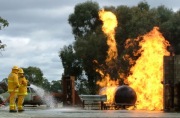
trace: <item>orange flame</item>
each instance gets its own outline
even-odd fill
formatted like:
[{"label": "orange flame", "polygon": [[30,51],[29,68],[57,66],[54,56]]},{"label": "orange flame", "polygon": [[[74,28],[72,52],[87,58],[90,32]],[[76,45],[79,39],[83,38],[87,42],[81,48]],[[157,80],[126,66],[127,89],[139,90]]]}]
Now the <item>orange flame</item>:
[{"label": "orange flame", "polygon": [[[100,19],[104,22],[103,23],[102,29],[105,34],[106,34],[108,39],[107,38],[107,43],[109,47],[107,54],[108,54],[106,60],[107,65],[108,65],[112,64],[112,60],[116,60],[117,58],[117,54],[118,56],[117,51],[116,42],[114,37],[115,35],[115,29],[117,26],[117,21],[116,17],[112,12],[108,11],[101,10],[100,12],[99,10],[99,15]],[[98,81],[97,84],[101,87],[105,87],[104,89],[100,91],[100,94],[106,94],[107,96],[107,103],[113,103],[114,99],[114,94],[116,89],[118,85],[116,84],[118,84],[118,80],[116,81],[111,80],[109,74],[105,75],[104,74],[101,70],[97,69],[97,73],[98,72],[100,73],[102,78],[103,78],[102,81]]]},{"label": "orange flame", "polygon": [[[141,55],[136,62],[127,55],[124,56],[124,58],[128,58],[130,62],[130,64],[134,65],[131,69],[132,75],[130,75],[127,79],[123,78],[126,80],[130,87],[131,87],[136,91],[137,97],[136,109],[151,110],[162,110],[163,108],[163,84],[162,86],[161,82],[163,79],[163,56],[167,56],[171,54],[165,49],[170,45],[168,41],[167,42],[159,31],[158,27],[154,27],[153,30],[143,36],[143,40],[140,41],[140,37],[136,38],[135,40],[139,42],[139,46],[142,48],[135,53],[133,54],[136,55],[140,54]],[[117,20],[115,15],[111,12],[100,10],[99,13],[100,18],[103,22],[103,26],[102,28],[103,32],[107,35],[108,41],[107,39],[107,43],[109,47],[108,51],[108,55],[106,61],[107,64],[113,60],[117,60],[117,52],[116,43],[114,37],[115,33],[114,29],[116,28],[117,24]],[[100,69],[96,69],[101,75],[103,79],[102,80],[97,82],[97,84],[103,88],[100,92],[100,94],[106,94],[108,99],[107,103],[113,103],[114,101],[114,94],[118,85],[118,80],[116,81],[111,80],[109,74],[104,74]],[[131,42],[125,46],[127,49],[130,45],[132,46]],[[129,40],[128,38],[127,43]]]},{"label": "orange flame", "polygon": [[143,40],[140,43],[141,49],[137,51],[139,52],[137,53],[141,53],[141,55],[134,66],[131,69],[132,74],[128,78],[129,85],[136,91],[137,95],[137,109],[152,110],[162,110],[163,108],[163,84],[162,86],[161,82],[163,79],[163,56],[167,56],[171,54],[166,50],[167,46],[169,46],[169,42],[167,42],[159,31],[158,27],[154,27],[152,31],[143,36]]},{"label": "orange flame", "polygon": [[103,25],[102,28],[103,32],[107,35],[108,38],[107,43],[109,47],[107,54],[108,52],[108,58],[107,56],[106,62],[110,62],[112,59],[116,59],[118,54],[117,55],[117,51],[116,42],[114,37],[115,33],[115,30],[114,30],[117,26],[117,21],[116,17],[112,12],[108,11],[100,10],[99,12],[99,16],[102,21],[103,21]]},{"label": "orange flame", "polygon": [[107,103],[110,104],[114,103],[114,96],[116,89],[118,85],[118,80],[116,81],[110,79],[109,75],[108,73],[105,77],[104,75],[100,70],[96,70],[102,75],[100,76],[104,76],[103,80],[101,81],[97,81],[97,84],[102,87],[102,88],[99,93],[99,94],[103,95],[107,95]]}]

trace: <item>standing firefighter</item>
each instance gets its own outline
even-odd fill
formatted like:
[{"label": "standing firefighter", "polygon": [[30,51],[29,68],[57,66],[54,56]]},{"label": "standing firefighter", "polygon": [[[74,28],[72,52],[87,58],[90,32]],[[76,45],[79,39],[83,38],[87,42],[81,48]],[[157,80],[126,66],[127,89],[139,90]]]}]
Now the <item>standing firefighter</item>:
[{"label": "standing firefighter", "polygon": [[20,112],[24,111],[23,106],[24,98],[27,94],[27,89],[28,81],[24,76],[24,74],[23,69],[20,68],[18,73],[19,79],[19,83],[20,85],[18,95],[18,112]]},{"label": "standing firefighter", "polygon": [[18,68],[19,67],[15,66],[12,68],[12,72],[9,74],[8,79],[8,91],[10,95],[9,100],[9,112],[17,112],[16,107],[16,102],[15,104],[16,99],[19,86],[18,75]]}]

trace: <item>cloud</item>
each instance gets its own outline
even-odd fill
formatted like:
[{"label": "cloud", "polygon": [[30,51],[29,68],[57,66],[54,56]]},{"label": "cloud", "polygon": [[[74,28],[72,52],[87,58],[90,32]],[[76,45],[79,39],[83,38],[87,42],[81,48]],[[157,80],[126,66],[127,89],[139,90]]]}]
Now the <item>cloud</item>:
[{"label": "cloud", "polygon": [[[55,42],[50,40],[46,40],[42,41],[34,40],[27,38],[18,37],[14,37],[0,36],[0,40],[2,40],[2,42],[7,44],[7,46],[4,51],[0,52],[3,54],[0,61],[1,65],[0,72],[1,70],[0,76],[3,77],[2,79],[8,76],[8,75],[11,70],[12,66],[17,65],[20,67],[27,67],[31,66],[38,67],[43,71],[44,75],[48,80],[48,78],[52,78],[55,80],[60,79],[60,75],[62,74],[63,70],[61,63],[61,61],[58,55],[58,51],[59,51],[61,46],[68,45],[67,43],[61,40],[56,40]],[[57,77],[53,77],[53,75],[55,76]]]}]

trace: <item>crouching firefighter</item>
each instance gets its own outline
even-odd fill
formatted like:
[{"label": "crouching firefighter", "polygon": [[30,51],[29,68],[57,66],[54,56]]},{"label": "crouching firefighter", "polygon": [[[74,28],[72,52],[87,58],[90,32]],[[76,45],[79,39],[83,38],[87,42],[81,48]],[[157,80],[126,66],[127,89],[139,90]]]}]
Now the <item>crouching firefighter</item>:
[{"label": "crouching firefighter", "polygon": [[12,70],[8,77],[8,91],[10,95],[9,100],[9,112],[17,112],[16,107],[16,102],[15,104],[16,99],[19,86],[18,75],[18,67],[16,66],[15,65],[12,69]]},{"label": "crouching firefighter", "polygon": [[27,94],[27,92],[28,80],[24,77],[24,73],[23,69],[20,68],[18,74],[19,79],[19,83],[20,87],[19,85],[18,98],[18,104],[17,102],[18,106],[18,112],[21,112],[25,110],[23,108],[24,98]]}]

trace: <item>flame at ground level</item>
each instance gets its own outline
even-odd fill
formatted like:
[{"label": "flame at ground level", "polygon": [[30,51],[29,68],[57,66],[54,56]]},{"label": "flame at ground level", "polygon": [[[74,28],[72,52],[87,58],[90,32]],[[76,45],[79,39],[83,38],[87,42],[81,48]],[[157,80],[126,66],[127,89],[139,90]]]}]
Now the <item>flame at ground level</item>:
[{"label": "flame at ground level", "polygon": [[[163,84],[162,86],[161,82],[163,79],[163,56],[168,56],[169,52],[166,50],[169,45],[169,42],[167,42],[159,31],[158,27],[154,27],[153,30],[146,34],[142,37],[139,37],[134,41],[138,41],[141,48],[141,49],[134,53],[134,56],[141,55],[135,63],[135,64],[130,70],[132,74],[126,79],[125,77],[124,80],[126,80],[130,87],[134,89],[137,95],[137,106],[136,104],[137,109],[152,110],[159,110],[163,109]],[[102,10],[100,11],[99,12],[99,16],[102,21],[103,21],[103,25],[102,29],[104,33],[108,36],[108,39],[107,43],[109,47],[106,61],[108,67],[109,63],[113,60],[116,60],[118,55],[116,45],[116,41],[114,37],[115,33],[114,29],[117,25],[117,21],[116,16],[111,12],[109,12]],[[114,94],[116,89],[113,88],[117,87],[117,83],[119,82],[115,81],[113,82],[108,74],[104,74],[102,70],[98,69],[97,70],[101,75],[104,79],[102,81],[98,81],[97,84],[101,87],[106,87],[106,91],[102,92],[108,96],[108,102],[110,103],[115,100],[114,99]],[[134,60],[127,56],[128,60],[131,60],[131,63],[134,64]],[[126,43],[125,47],[129,47]]]},{"label": "flame at ground level", "polygon": [[99,94],[102,95],[107,95],[107,102],[104,103],[111,105],[114,103],[114,99],[115,95],[114,97],[117,87],[118,88],[117,86],[110,86],[108,87],[104,87],[100,90]]},{"label": "flame at ground level", "polygon": [[128,78],[129,85],[136,91],[137,95],[137,101],[136,105],[137,109],[152,110],[162,110],[163,108],[163,86],[161,83],[163,79],[163,56],[167,55],[168,57],[169,53],[166,49],[169,44],[164,38],[157,27],[154,27],[152,31],[143,36],[143,40],[138,44],[142,47],[141,48],[138,52],[142,54],[141,55],[136,62],[136,63],[131,69],[132,74]]},{"label": "flame at ground level", "polygon": [[[154,27],[152,31],[148,33],[143,36],[143,40],[141,40],[139,44],[141,47],[141,49],[137,51],[139,52],[137,53],[141,53],[141,55],[136,62],[136,63],[131,69],[132,75],[130,75],[127,79],[129,86],[134,89],[137,95],[136,109],[145,110],[162,110],[163,108],[163,84],[162,86],[161,82],[163,79],[163,56],[167,56],[171,54],[166,50],[169,45],[169,44],[164,38],[157,27]],[[105,77],[102,81],[98,81],[97,84],[107,89],[100,93],[102,94],[106,94],[108,98],[108,102],[110,103],[114,102],[114,95],[117,87],[118,87],[115,81],[114,82],[108,77],[110,76],[105,76]],[[138,38],[135,40],[139,40]],[[103,75],[103,73],[100,74]],[[112,83],[110,84],[107,83]]]},{"label": "flame at ground level", "polygon": [[[100,10],[98,14],[103,23],[102,29],[103,31],[107,36],[107,44],[109,47],[108,52],[107,50],[107,55],[106,62],[107,66],[112,66],[114,63],[113,59],[114,60],[116,60],[118,55],[117,46],[116,47],[115,33],[115,29],[117,26],[117,20],[116,16],[112,12],[103,10]],[[110,104],[114,102],[114,94],[117,87],[119,83],[117,82],[119,81],[114,81],[110,78],[109,74],[107,74],[103,73],[103,71],[99,69],[95,70],[100,73],[101,77],[103,77],[103,79],[102,81],[98,81],[97,84],[101,87],[106,87],[100,91],[100,94],[106,94],[107,96],[107,103]]]},{"label": "flame at ground level", "polygon": [[111,80],[109,74],[105,75],[104,74],[101,70],[97,70],[101,75],[103,78],[104,76],[103,80],[97,82],[97,84],[101,87],[103,88],[99,91],[100,96],[101,95],[107,95],[107,102],[105,103],[109,104],[113,104],[114,102],[114,95],[118,86],[119,86],[118,79],[117,81]]}]

